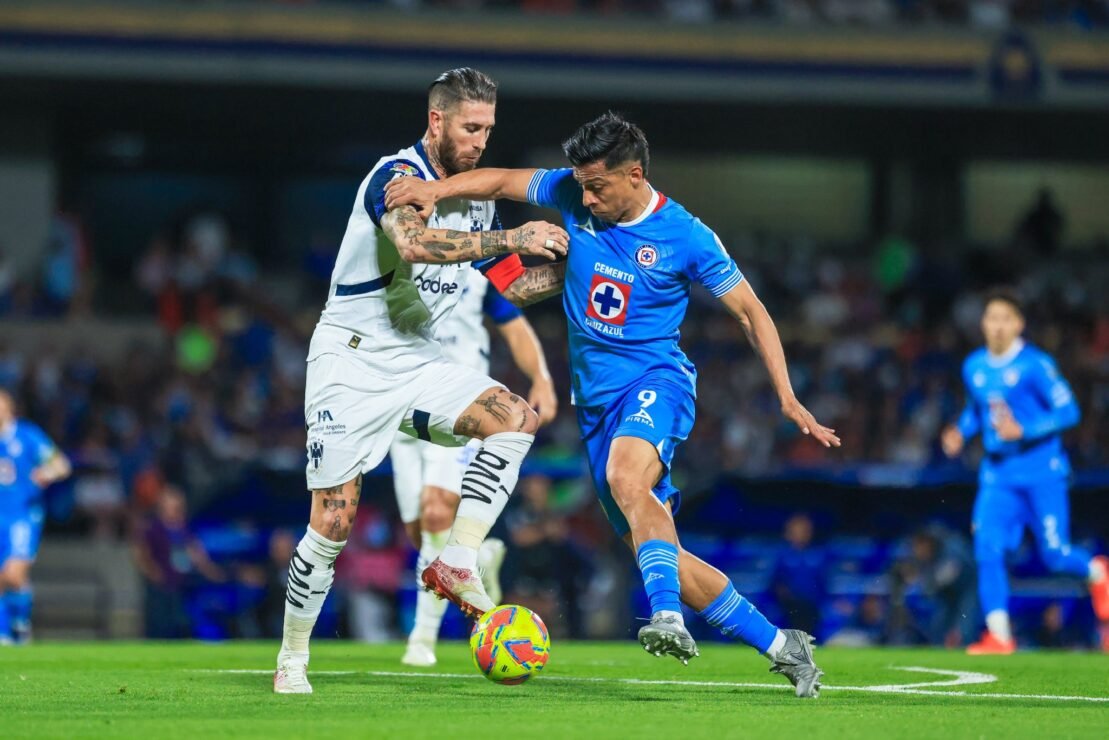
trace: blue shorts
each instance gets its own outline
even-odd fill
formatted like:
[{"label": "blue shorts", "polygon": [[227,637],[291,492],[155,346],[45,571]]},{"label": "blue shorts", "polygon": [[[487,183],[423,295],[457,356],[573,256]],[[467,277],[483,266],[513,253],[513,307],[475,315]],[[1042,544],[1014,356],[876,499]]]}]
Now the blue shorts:
[{"label": "blue shorts", "polygon": [[691,390],[668,379],[648,375],[629,387],[620,399],[604,407],[577,407],[577,413],[582,439],[585,444],[594,486],[605,514],[618,535],[622,537],[630,531],[629,525],[613,498],[607,480],[606,471],[612,440],[618,437],[629,436],[644,439],[654,446],[664,467],[663,475],[652,491],[654,495],[662,504],[669,503],[672,512],[676,513],[680,505],[680,492],[671,483],[670,468],[677,446],[688,437],[695,419],[695,402]]},{"label": "blue shorts", "polygon": [[972,518],[976,556],[979,560],[997,560],[1020,545],[1026,527],[1032,531],[1042,552],[1070,547],[1068,484],[1065,479],[1049,480],[1032,485],[991,485],[981,487],[976,499]]},{"label": "blue shorts", "polygon": [[36,558],[41,537],[43,517],[42,512],[31,512],[22,518],[11,520],[0,520],[0,566],[9,559],[32,560]]}]

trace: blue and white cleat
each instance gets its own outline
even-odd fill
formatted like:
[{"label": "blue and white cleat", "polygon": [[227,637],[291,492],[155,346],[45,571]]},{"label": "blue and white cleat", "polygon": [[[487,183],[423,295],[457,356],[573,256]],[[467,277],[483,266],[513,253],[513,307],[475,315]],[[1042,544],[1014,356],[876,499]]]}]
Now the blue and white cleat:
[{"label": "blue and white cleat", "polygon": [[691,658],[699,656],[699,651],[695,642],[681,620],[671,616],[654,615],[650,622],[639,630],[638,637],[639,641],[646,651],[656,656],[672,655],[686,666]]}]

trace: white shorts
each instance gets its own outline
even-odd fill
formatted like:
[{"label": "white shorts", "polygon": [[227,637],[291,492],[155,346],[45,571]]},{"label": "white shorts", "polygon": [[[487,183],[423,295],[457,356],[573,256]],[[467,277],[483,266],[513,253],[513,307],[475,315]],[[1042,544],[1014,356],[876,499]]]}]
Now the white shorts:
[{"label": "white shorts", "polygon": [[465,470],[481,446],[480,440],[471,440],[462,448],[451,448],[439,446],[398,433],[389,451],[393,469],[394,487],[401,519],[406,523],[418,521],[420,517],[421,496],[423,488],[431,486],[444,489],[460,495],[461,481]]},{"label": "white shorts", "polygon": [[306,468],[307,487],[312,490],[341,485],[374,468],[384,459],[398,431],[418,439],[449,447],[463,446],[470,441],[469,437],[455,435],[453,431],[457,418],[482,392],[502,385],[484,374],[461,365],[441,360],[432,361],[413,370],[385,377],[372,370],[353,353],[333,354],[327,353],[309,360],[306,373],[305,407],[308,460]]}]

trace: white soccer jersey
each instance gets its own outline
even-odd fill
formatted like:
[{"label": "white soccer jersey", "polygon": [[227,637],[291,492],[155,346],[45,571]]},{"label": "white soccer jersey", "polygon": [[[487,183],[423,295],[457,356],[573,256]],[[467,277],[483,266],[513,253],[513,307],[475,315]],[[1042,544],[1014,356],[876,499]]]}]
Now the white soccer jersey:
[{"label": "white soccer jersey", "polygon": [[[313,334],[308,355],[309,360],[342,346],[357,349],[367,363],[385,373],[411,369],[441,355],[441,347],[435,337],[438,329],[464,295],[467,282],[476,277],[470,264],[413,264],[413,281],[431,317],[417,333],[404,333],[390,322],[386,299],[394,272],[400,260],[395,247],[380,228],[380,219],[384,214],[384,186],[389,181],[400,176],[417,176],[427,180],[437,179],[420,142],[378,162],[360,185],[332,275],[328,300]],[[475,232],[494,228],[496,217],[494,202],[451,199],[439,202],[428,222],[428,228]],[[488,353],[488,338],[486,334],[484,349]]]},{"label": "white soccer jersey", "polygon": [[444,356],[451,360],[485,373],[489,373],[490,337],[484,322],[484,314],[483,305],[489,285],[488,280],[475,269],[468,278],[461,297],[454,309],[437,328],[436,337],[441,345]]}]

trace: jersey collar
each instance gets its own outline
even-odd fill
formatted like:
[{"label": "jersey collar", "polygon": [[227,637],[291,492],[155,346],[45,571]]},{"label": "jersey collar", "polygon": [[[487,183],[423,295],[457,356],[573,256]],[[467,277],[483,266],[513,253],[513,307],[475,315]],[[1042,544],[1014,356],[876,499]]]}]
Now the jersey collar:
[{"label": "jersey collar", "polygon": [[994,355],[987,349],[986,357],[987,363],[992,367],[1002,367],[1008,364],[1021,352],[1025,345],[1024,339],[1017,337],[1008,350],[999,355]]},{"label": "jersey collar", "polygon": [[665,196],[660,193],[648,184],[651,189],[652,194],[650,200],[641,214],[631,221],[617,223],[616,226],[621,227],[629,227],[637,225],[643,222],[651,215],[660,209],[666,202]]},{"label": "jersey collar", "polygon": [[434,167],[431,164],[428,158],[422,139],[416,143],[414,148],[420,158],[433,179],[438,180],[439,178]]}]

